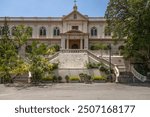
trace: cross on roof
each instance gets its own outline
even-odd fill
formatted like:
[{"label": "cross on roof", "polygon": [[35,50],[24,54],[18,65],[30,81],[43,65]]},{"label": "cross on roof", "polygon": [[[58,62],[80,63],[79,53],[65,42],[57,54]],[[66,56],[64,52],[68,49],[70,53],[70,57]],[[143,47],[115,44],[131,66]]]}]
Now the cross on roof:
[{"label": "cross on roof", "polygon": [[78,0],[74,0],[75,5],[77,1]]}]

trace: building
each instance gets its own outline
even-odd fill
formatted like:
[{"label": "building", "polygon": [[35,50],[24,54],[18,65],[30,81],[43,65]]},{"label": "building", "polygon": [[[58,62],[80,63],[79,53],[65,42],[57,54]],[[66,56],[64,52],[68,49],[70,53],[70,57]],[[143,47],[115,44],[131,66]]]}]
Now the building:
[{"label": "building", "polygon": [[[32,37],[28,43],[30,44],[31,41],[36,40],[41,41],[39,42],[45,43],[49,45],[53,45],[55,44],[59,45],[62,49],[90,49],[91,45],[95,43],[105,43],[107,44],[112,43],[112,49],[114,54],[118,54],[118,48],[122,42],[117,43],[119,44],[114,44],[110,33],[105,33],[106,20],[102,17],[90,17],[86,15],[81,14],[78,10],[78,8],[76,4],[73,7],[73,11],[67,15],[65,15],[61,17],[7,17],[8,25],[9,25],[11,34],[13,35],[13,31],[15,28],[15,26],[22,24],[28,26],[32,28]],[[0,17],[0,36],[2,33],[2,27],[4,23],[4,17]]]},{"label": "building", "polygon": [[[55,45],[59,45],[61,50],[58,55],[56,55],[50,59],[51,62],[55,62],[59,61],[59,69],[57,73],[57,74],[62,76],[64,77],[69,74],[72,75],[76,75],[80,73],[86,73],[91,75],[96,73],[97,75],[99,72],[99,70],[95,71],[88,70],[86,66],[84,65],[90,62],[104,62],[109,66],[111,61],[108,60],[110,60],[108,55],[110,53],[107,49],[105,60],[104,59],[102,55],[99,59],[100,51],[99,51],[95,53],[93,51],[89,51],[92,45],[99,43],[110,45],[111,43],[111,51],[112,55],[120,53],[119,52],[119,46],[121,46],[124,42],[125,41],[121,40],[116,43],[115,44],[116,41],[112,39],[111,34],[112,33],[105,32],[105,27],[107,26],[105,17],[90,17],[79,12],[78,9],[77,5],[75,4],[71,13],[68,14],[61,17],[7,17],[7,22],[9,26],[11,35],[13,35],[14,28],[18,25],[24,25],[32,28],[32,37],[28,40],[27,45],[23,46],[21,49],[20,55],[25,53],[25,48],[31,44],[35,40],[48,45],[48,46]],[[121,71],[125,71],[124,61],[120,60],[117,58],[118,59],[112,59],[112,67],[115,71],[116,69],[116,63],[117,65],[118,66],[123,66],[123,70]],[[2,34],[2,28],[4,24],[5,18],[6,17],[0,17],[0,37]]]}]

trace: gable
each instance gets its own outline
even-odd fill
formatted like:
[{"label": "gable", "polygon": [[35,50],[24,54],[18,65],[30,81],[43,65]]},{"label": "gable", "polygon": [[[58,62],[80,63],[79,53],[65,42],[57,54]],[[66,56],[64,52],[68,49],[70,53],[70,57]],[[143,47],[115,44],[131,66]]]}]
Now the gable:
[{"label": "gable", "polygon": [[87,17],[83,15],[77,11],[74,11],[72,12],[66,16],[63,17],[63,20],[88,20],[88,17]]}]

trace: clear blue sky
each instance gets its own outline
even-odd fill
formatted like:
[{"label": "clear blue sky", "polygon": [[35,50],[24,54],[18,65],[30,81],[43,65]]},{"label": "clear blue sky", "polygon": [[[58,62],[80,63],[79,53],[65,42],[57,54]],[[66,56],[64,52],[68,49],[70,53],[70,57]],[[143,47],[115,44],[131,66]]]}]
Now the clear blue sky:
[{"label": "clear blue sky", "polygon": [[[71,12],[74,4],[74,0],[0,0],[0,17],[7,16],[32,16],[30,17],[39,16],[39,17],[42,16],[46,17],[53,16],[59,16],[66,15]],[[109,0],[77,0],[78,11],[85,15],[92,16],[104,16],[105,11]]]}]

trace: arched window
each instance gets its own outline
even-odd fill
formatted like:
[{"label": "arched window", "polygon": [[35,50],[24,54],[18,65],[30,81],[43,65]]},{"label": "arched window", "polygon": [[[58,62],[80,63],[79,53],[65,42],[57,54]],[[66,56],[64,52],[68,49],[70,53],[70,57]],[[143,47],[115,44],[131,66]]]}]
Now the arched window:
[{"label": "arched window", "polygon": [[45,27],[41,27],[40,30],[39,34],[40,33],[39,35],[42,36],[46,36],[46,28]]},{"label": "arched window", "polygon": [[91,30],[91,36],[97,36],[97,28],[96,27],[92,27]]},{"label": "arched window", "polygon": [[16,26],[12,27],[11,32],[12,36],[15,36],[16,31],[16,27],[14,27]]},{"label": "arched window", "polygon": [[60,35],[60,31],[58,27],[55,27],[53,33],[54,36],[59,36]]}]

